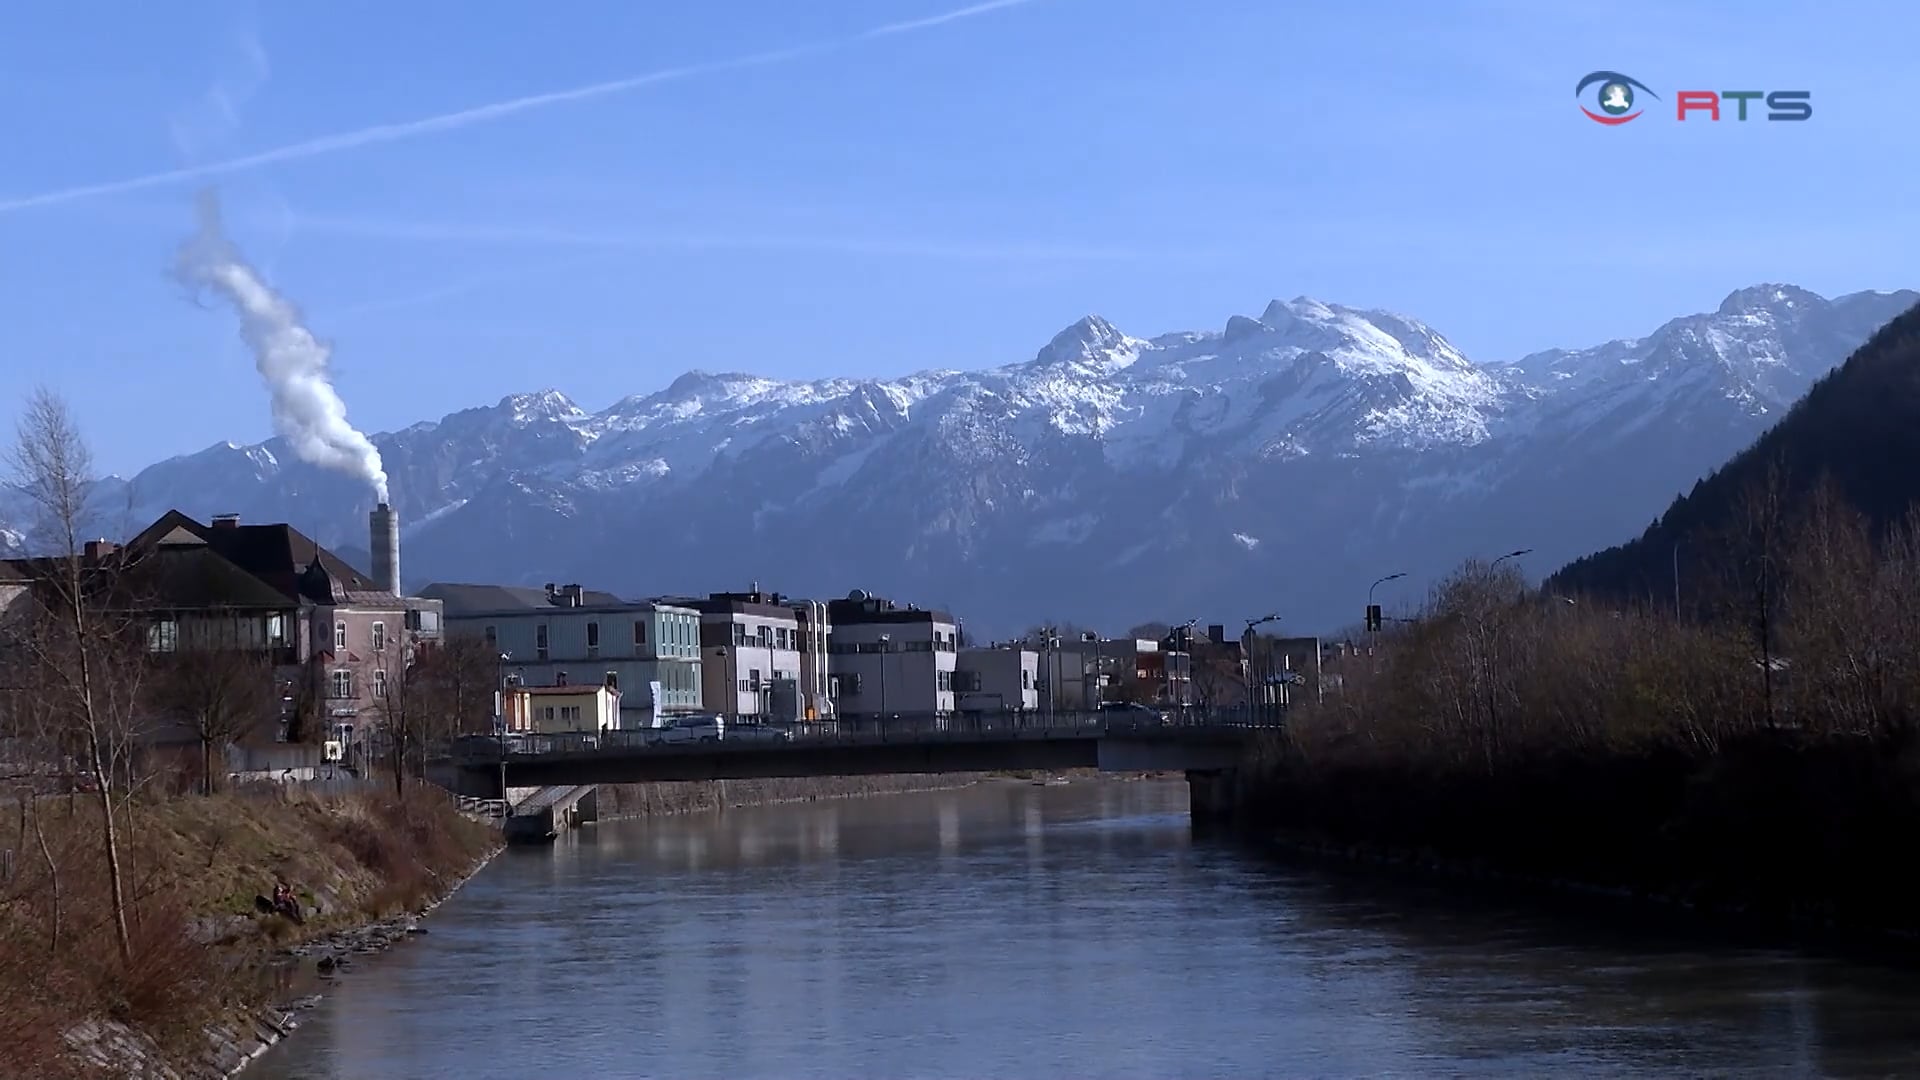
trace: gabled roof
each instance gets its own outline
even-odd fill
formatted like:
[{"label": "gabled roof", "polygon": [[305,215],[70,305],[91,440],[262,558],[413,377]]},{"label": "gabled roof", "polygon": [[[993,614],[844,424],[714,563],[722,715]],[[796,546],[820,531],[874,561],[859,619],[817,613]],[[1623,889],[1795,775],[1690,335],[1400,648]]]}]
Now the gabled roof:
[{"label": "gabled roof", "polygon": [[581,604],[575,608],[556,602],[544,589],[486,584],[433,583],[420,590],[419,597],[442,600],[445,616],[452,617],[522,612],[577,611],[588,609],[649,610],[654,606],[650,603],[624,600],[614,594],[593,590],[583,590]]},{"label": "gabled roof", "polygon": [[119,584],[129,600],[140,607],[173,610],[219,609],[276,610],[290,607],[295,601],[203,544],[159,547],[128,563],[127,575]]},{"label": "gabled roof", "polygon": [[23,567],[15,565],[21,560],[6,559],[8,560],[0,560],[0,582],[15,582],[28,580],[28,576]]},{"label": "gabled roof", "polygon": [[[205,525],[177,510],[170,510],[130,542],[129,547],[189,546],[197,540],[290,599],[307,599],[324,604],[338,603],[346,593],[382,593],[375,581],[291,526],[283,523],[262,525]],[[332,585],[322,596],[314,579],[302,580],[316,559]]]}]

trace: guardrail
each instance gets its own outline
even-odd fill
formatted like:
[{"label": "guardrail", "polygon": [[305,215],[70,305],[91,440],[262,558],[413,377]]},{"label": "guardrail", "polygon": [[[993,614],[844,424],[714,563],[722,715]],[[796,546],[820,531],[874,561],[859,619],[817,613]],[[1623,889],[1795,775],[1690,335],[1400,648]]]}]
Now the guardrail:
[{"label": "guardrail", "polygon": [[690,752],[828,744],[855,744],[1095,737],[1108,734],[1140,734],[1276,728],[1283,724],[1283,717],[1247,716],[1244,711],[1214,711],[1191,709],[1158,714],[1132,710],[1002,713],[905,714],[812,721],[752,723],[744,720],[723,722],[717,735],[686,737],[664,729],[611,730],[596,732],[464,736],[451,747],[456,762],[473,763],[549,755],[647,751]]},{"label": "guardrail", "polygon": [[499,798],[484,798],[465,796],[456,796],[456,808],[459,812],[489,818],[502,818],[507,817],[510,809],[505,799]]}]

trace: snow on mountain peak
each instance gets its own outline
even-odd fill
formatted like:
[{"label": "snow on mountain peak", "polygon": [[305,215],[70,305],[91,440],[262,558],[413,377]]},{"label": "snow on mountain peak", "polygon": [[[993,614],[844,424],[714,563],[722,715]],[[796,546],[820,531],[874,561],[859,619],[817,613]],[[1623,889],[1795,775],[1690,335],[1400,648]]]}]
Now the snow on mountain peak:
[{"label": "snow on mountain peak", "polygon": [[1222,341],[1230,343],[1254,336],[1271,332],[1271,328],[1263,321],[1239,315],[1229,317],[1222,336]]},{"label": "snow on mountain peak", "polygon": [[1089,364],[1107,370],[1115,370],[1129,366],[1138,358],[1141,349],[1146,343],[1126,336],[1105,319],[1097,315],[1088,315],[1059,332],[1036,356],[1033,364],[1041,367]]},{"label": "snow on mountain peak", "polygon": [[499,402],[498,409],[509,414],[516,424],[525,424],[540,421],[565,421],[583,417],[587,414],[561,392],[556,389],[548,388],[538,392],[508,395]]},{"label": "snow on mountain peak", "polygon": [[1826,303],[1824,298],[1803,288],[1788,284],[1763,283],[1733,291],[1722,303],[1716,313],[1720,315],[1750,314],[1782,308],[1791,310]]}]

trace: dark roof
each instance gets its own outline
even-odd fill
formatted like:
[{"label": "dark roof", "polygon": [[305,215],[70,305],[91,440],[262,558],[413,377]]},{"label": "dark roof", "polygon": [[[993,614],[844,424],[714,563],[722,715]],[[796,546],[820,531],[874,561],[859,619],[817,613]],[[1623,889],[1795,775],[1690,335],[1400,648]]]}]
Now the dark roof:
[{"label": "dark roof", "polygon": [[[176,510],[168,512],[131,541],[129,547],[161,545],[177,530],[206,544],[222,557],[268,584],[290,599],[306,598],[320,604],[338,603],[343,592],[382,593],[375,581],[291,526],[283,523],[262,525],[205,525]],[[306,573],[317,560],[329,582],[321,582],[321,576]]]},{"label": "dark roof", "polygon": [[23,581],[28,580],[28,576],[23,566],[17,566],[16,563],[24,563],[24,560],[5,559],[0,561],[0,582],[13,581]]},{"label": "dark roof", "polygon": [[214,608],[276,610],[292,606],[294,600],[224,557],[210,547],[196,546],[163,546],[129,562],[126,577],[119,583],[129,600],[137,606],[170,610],[192,610]]},{"label": "dark roof", "polygon": [[698,611],[704,615],[729,616],[736,614],[746,614],[776,619],[798,619],[795,609],[786,605],[742,599],[728,596],[717,595],[702,599],[691,599],[674,602],[679,605]]},{"label": "dark roof", "polygon": [[828,618],[832,625],[935,623],[957,624],[955,618],[948,612],[932,609],[888,607],[876,609],[872,604],[848,600],[837,600],[828,603]]},{"label": "dark roof", "polygon": [[546,589],[484,584],[433,583],[418,592],[421,597],[441,600],[446,617],[458,617],[556,610],[651,610],[655,605],[650,602],[625,600],[611,593],[594,590],[581,590],[581,605],[574,607],[564,602],[565,593],[549,594]]}]

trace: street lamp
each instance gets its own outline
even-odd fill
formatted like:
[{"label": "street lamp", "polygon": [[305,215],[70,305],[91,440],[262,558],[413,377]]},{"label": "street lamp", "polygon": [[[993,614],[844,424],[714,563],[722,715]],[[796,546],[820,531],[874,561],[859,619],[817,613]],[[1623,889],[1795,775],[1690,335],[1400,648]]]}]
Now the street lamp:
[{"label": "street lamp", "polygon": [[1493,560],[1489,567],[1490,571],[1495,567],[1505,560],[1519,557],[1531,554],[1533,549],[1519,549],[1500,556]]},{"label": "street lamp", "polygon": [[880,691],[879,710],[884,718],[886,712],[886,705],[885,701],[887,662],[891,639],[890,634],[882,633],[877,638],[880,648],[879,674],[880,678]]},{"label": "street lamp", "polygon": [[1368,605],[1371,609],[1375,589],[1381,584],[1400,579],[1408,576],[1406,572],[1397,572],[1379,578],[1370,585],[1368,592]]},{"label": "street lamp", "polygon": [[1081,654],[1082,666],[1083,705],[1091,701],[1090,709],[1097,711],[1103,699],[1102,685],[1103,681],[1100,660],[1100,635],[1096,632],[1088,631],[1081,634],[1083,643],[1090,643],[1093,647],[1093,672],[1090,680],[1087,671],[1087,655],[1083,650]]},{"label": "street lamp", "polygon": [[1252,675],[1252,656],[1255,637],[1254,630],[1259,626],[1280,620],[1279,614],[1269,614],[1246,622],[1242,637],[1242,659],[1243,684],[1247,705],[1249,724],[1253,719],[1254,701]]},{"label": "street lamp", "polygon": [[498,655],[497,669],[496,726],[500,743],[500,785],[502,814],[503,822],[510,815],[509,810],[506,761],[507,757],[507,723],[505,667],[511,659],[511,652],[502,651]]},{"label": "street lamp", "polygon": [[1051,626],[1041,627],[1041,645],[1045,668],[1045,677],[1047,689],[1047,724],[1050,728],[1054,723],[1055,706],[1055,694],[1058,638],[1056,629]]},{"label": "street lamp", "polygon": [[1406,572],[1398,572],[1381,577],[1369,586],[1365,617],[1366,630],[1372,637],[1369,652],[1377,671],[1377,635],[1383,622],[1379,612],[1374,603],[1374,593],[1379,585],[1406,577]]}]

